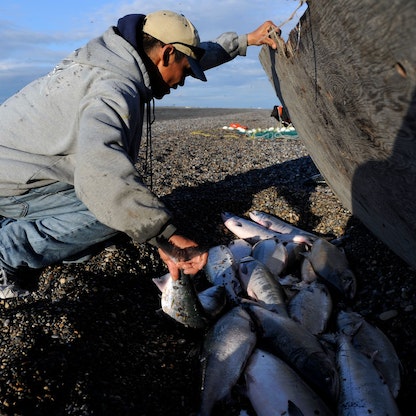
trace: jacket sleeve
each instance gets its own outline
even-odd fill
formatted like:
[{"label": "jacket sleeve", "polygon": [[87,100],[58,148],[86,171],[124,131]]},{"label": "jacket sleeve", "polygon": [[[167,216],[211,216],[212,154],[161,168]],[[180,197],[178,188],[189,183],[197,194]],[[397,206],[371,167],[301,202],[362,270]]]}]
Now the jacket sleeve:
[{"label": "jacket sleeve", "polygon": [[238,35],[233,32],[226,32],[219,36],[216,40],[207,42],[201,42],[200,47],[204,49],[205,53],[200,61],[201,66],[203,70],[207,70],[225,63],[233,59],[237,56],[245,56],[247,49],[247,35]]},{"label": "jacket sleeve", "polygon": [[138,242],[146,242],[161,233],[172,233],[172,227],[167,227],[171,219],[171,214],[161,200],[144,185],[134,165],[136,159],[126,149],[138,147],[132,145],[133,141],[140,141],[143,111],[139,93],[130,85],[125,85],[115,80],[104,79],[93,83],[89,92],[83,99],[80,109],[78,147],[76,154],[76,162],[74,184],[77,195],[86,205],[99,221],[114,229],[124,232]]}]

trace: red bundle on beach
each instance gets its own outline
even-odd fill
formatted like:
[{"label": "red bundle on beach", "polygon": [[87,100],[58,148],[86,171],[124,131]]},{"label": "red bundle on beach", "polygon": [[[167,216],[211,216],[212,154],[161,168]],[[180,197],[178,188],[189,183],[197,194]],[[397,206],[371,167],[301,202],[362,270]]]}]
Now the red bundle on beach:
[{"label": "red bundle on beach", "polygon": [[238,123],[231,123],[229,126],[232,128],[241,128],[246,130],[249,128],[246,126],[244,126]]}]

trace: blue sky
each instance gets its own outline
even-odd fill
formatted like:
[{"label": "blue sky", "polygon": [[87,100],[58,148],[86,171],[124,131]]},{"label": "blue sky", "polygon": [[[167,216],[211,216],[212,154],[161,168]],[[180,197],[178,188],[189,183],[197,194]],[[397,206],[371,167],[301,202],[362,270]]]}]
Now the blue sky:
[{"label": "blue sky", "polygon": [[[296,0],[223,0],[219,1],[205,0],[126,1],[86,0],[37,0],[17,0],[0,4],[0,104],[29,82],[49,72],[58,62],[75,49],[83,45],[90,39],[99,35],[112,25],[116,25],[118,18],[130,13],[147,13],[161,9],[167,9],[182,13],[192,21],[197,28],[202,40],[209,40],[226,31],[234,31],[240,34],[252,31],[266,20],[271,20],[278,25],[284,22],[298,6],[300,2]],[[246,57],[240,57],[220,67],[207,71],[207,84],[190,78],[184,85],[155,104],[166,106],[219,107],[260,108],[272,108],[278,100],[258,58],[260,47],[250,47]],[[282,30],[285,40],[307,6],[301,6],[294,19],[284,25]]]}]

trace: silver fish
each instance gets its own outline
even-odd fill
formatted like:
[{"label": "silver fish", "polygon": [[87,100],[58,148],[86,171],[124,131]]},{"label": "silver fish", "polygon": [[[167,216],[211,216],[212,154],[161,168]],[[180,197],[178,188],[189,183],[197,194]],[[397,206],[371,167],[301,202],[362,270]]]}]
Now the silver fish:
[{"label": "silver fish", "polygon": [[338,416],[345,416],[370,415],[379,416],[399,416],[400,412],[388,386],[378,372],[371,359],[356,349],[352,344],[348,336],[341,333],[338,338],[338,348],[337,359],[340,375],[340,394],[338,406]]},{"label": "silver fish", "polygon": [[310,243],[310,239],[306,236],[295,234],[282,234],[268,229],[253,221],[235,215],[228,212],[224,212],[221,214],[225,226],[235,235],[239,238],[243,238],[251,244],[255,244],[258,241],[263,239],[274,238],[281,242],[288,242],[292,241],[302,243]]},{"label": "silver fish", "polygon": [[328,322],[331,316],[333,305],[332,298],[326,286],[315,281],[308,285],[303,287],[288,303],[288,312],[290,317],[310,331],[312,334],[317,335],[321,334],[326,330]]},{"label": "silver fish", "polygon": [[351,337],[354,347],[367,356],[372,357],[374,365],[381,374],[388,385],[394,397],[397,397],[401,384],[401,364],[399,358],[393,345],[386,335],[377,327],[367,322],[363,316],[355,312],[339,311],[337,318],[338,329]]},{"label": "silver fish", "polygon": [[252,220],[266,228],[283,234],[297,234],[306,236],[310,237],[310,241],[314,241],[317,237],[315,234],[308,232],[289,223],[282,220],[275,216],[259,210],[254,210],[249,213],[249,216]]},{"label": "silver fish", "polygon": [[227,302],[226,292],[224,286],[212,286],[198,293],[198,297],[205,312],[210,318],[214,318],[218,317],[220,313],[224,310]]},{"label": "silver fish", "polygon": [[262,305],[275,312],[283,315],[288,316],[286,308],[286,299],[283,289],[280,284],[272,275],[268,269],[264,264],[250,256],[249,256],[240,260],[238,275],[243,287],[249,296],[257,301]]},{"label": "silver fish", "polygon": [[318,279],[318,276],[313,268],[311,263],[308,259],[308,258],[304,257],[301,261],[301,267],[300,272],[303,285],[304,284],[308,284]]},{"label": "silver fish", "polygon": [[280,276],[278,280],[281,285],[285,288],[285,287],[289,287],[296,286],[300,281],[299,277],[296,276],[291,274],[286,275]]},{"label": "silver fish", "polygon": [[293,368],[319,393],[325,398],[335,403],[337,399],[339,391],[339,377],[335,364],[323,348],[316,337],[298,323],[288,317],[282,316],[258,306],[249,303],[244,306],[260,327],[261,339],[260,337],[261,346],[283,359]]},{"label": "silver fish", "polygon": [[224,286],[227,296],[231,303],[235,305],[238,304],[242,293],[242,289],[236,273],[237,265],[230,249],[225,245],[220,245],[209,248],[208,257],[207,262],[204,268],[207,278],[214,286]]},{"label": "silver fish", "polygon": [[288,269],[298,268],[300,264],[304,257],[303,255],[307,250],[307,245],[303,243],[288,242],[285,246],[287,253],[288,253],[287,268]]},{"label": "silver fish", "polygon": [[[226,305],[226,299],[225,290],[223,286],[212,286],[202,291],[197,293],[198,298],[205,313],[209,318],[214,318],[218,316],[222,311]],[[172,286],[173,284],[171,275],[172,274],[168,273],[158,278],[153,278],[152,280],[156,285],[161,292],[168,290],[172,290]]]},{"label": "silver fish", "polygon": [[233,256],[236,263],[237,265],[241,259],[242,258],[251,255],[252,251],[252,245],[245,240],[243,239],[235,239],[231,241],[230,241],[228,245],[228,247],[231,251],[233,255]]},{"label": "silver fish", "polygon": [[291,274],[287,274],[278,278],[278,281],[282,287],[285,294],[286,300],[286,305],[290,300],[291,298],[297,294],[299,290],[298,287],[300,281],[299,277]]},{"label": "silver fish", "polygon": [[210,329],[203,343],[203,349],[201,357],[202,369],[201,402],[199,416],[210,416],[216,404],[227,397],[230,393],[232,388],[236,384],[242,373],[247,361],[255,347],[257,339],[253,323],[249,315],[242,308],[237,306],[232,309],[218,319],[218,320]]},{"label": "silver fish", "polygon": [[265,265],[269,270],[274,277],[277,278],[283,273],[287,266],[289,257],[288,252],[284,244],[279,242],[274,239],[267,239],[259,241],[253,245],[252,252],[251,256],[259,261]]},{"label": "silver fish", "polygon": [[356,291],[356,281],[355,276],[350,267],[347,259],[345,253],[329,242],[323,239],[319,238],[313,244],[310,252],[303,254],[310,262],[315,272],[340,294],[349,300],[354,298]]},{"label": "silver fish", "polygon": [[[259,349],[255,349],[248,362],[244,373],[247,395],[255,411],[257,416],[284,415],[290,416],[295,414],[307,416],[329,416],[334,415],[325,403],[297,373],[286,363],[276,356],[264,350]],[[291,410],[290,403],[293,403],[296,411]]]},{"label": "silver fish", "polygon": [[[172,318],[183,325],[193,328],[205,328],[208,323],[207,317],[198,297],[190,276],[182,273],[179,279],[175,281],[168,275],[162,276],[161,280],[165,278],[161,299],[161,306],[163,311]],[[158,286],[162,284],[160,280],[157,284],[154,278],[153,280]]]}]

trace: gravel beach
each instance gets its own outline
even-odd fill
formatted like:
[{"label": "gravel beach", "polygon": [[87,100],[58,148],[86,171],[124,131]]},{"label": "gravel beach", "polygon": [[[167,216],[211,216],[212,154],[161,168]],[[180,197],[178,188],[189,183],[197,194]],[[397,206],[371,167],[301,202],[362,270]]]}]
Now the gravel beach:
[{"label": "gravel beach", "polygon": [[[122,237],[115,245],[100,252],[84,264],[62,264],[46,268],[31,284],[34,290],[27,298],[16,300],[0,300],[0,415],[98,415],[183,416],[196,414],[199,402],[200,372],[199,352],[204,331],[187,328],[160,312],[160,293],[151,279],[167,273],[155,249],[147,244],[136,244]],[[300,138],[251,138],[232,130],[222,129],[233,122],[253,128],[277,127],[277,121],[270,116],[271,110],[241,109],[212,109],[156,107],[156,121],[152,124],[153,144],[153,190],[176,212],[176,222],[183,231],[207,246],[225,244],[235,238],[223,225],[220,212],[228,211],[245,218],[251,210],[265,211],[299,227],[328,238],[342,238],[342,244],[358,283],[357,296],[348,306],[381,329],[393,343],[403,366],[402,385],[397,401],[403,415],[415,415],[416,407],[413,395],[416,390],[416,273],[363,226],[339,201],[327,185],[310,180],[318,172]],[[239,414],[236,406],[231,405],[219,413],[223,416]]]}]

